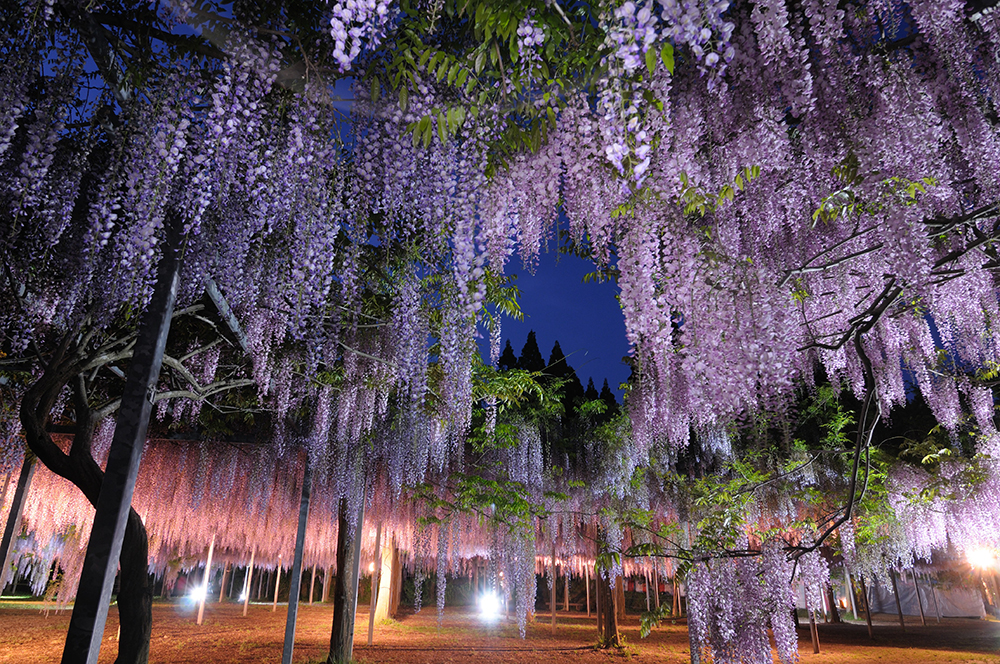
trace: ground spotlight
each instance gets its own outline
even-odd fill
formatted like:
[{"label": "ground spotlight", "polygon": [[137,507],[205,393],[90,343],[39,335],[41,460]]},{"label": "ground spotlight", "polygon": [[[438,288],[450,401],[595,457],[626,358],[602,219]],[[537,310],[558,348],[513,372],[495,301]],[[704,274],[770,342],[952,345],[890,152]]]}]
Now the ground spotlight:
[{"label": "ground spotlight", "polygon": [[501,608],[501,604],[500,600],[495,593],[489,592],[481,595],[479,599],[479,604],[480,616],[485,620],[491,620],[495,619],[499,616]]}]

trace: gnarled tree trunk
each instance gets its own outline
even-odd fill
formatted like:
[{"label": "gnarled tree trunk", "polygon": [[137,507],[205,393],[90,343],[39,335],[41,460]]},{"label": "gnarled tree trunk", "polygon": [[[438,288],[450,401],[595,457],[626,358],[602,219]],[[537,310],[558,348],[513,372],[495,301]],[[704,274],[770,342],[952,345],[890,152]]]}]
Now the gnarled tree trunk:
[{"label": "gnarled tree trunk", "polygon": [[[71,351],[68,337],[50,361],[44,374],[25,392],[20,409],[20,418],[29,448],[47,468],[71,482],[81,490],[90,503],[96,507],[105,474],[92,456],[91,446],[97,418],[89,404],[84,383],[80,375],[82,358]],[[153,585],[148,572],[148,536],[142,521],[134,509],[130,509],[120,559],[118,604],[120,624],[119,649],[116,664],[147,664],[152,622]],[[68,383],[73,385],[73,402],[76,418],[73,443],[67,455],[54,442],[46,428],[53,407],[60,392]]]}]

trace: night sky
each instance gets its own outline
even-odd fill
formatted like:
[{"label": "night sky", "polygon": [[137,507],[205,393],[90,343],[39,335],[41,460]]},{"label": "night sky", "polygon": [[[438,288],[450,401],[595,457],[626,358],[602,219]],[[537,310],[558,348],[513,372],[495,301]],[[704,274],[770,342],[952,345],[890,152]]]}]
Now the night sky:
[{"label": "night sky", "polygon": [[[520,306],[524,314],[524,321],[503,318],[501,349],[507,338],[518,356],[530,330],[534,329],[542,356],[547,362],[554,343],[558,340],[565,355],[585,388],[591,377],[599,390],[605,377],[617,396],[622,396],[618,385],[627,379],[631,370],[621,360],[629,351],[622,312],[616,299],[617,287],[614,283],[583,283],[583,276],[594,269],[591,262],[555,251],[551,241],[549,251],[540,255],[534,276],[521,268],[520,258],[514,257],[507,268],[507,273],[517,273],[517,285],[521,290]],[[482,339],[481,346],[484,359],[489,357],[488,339]]]}]

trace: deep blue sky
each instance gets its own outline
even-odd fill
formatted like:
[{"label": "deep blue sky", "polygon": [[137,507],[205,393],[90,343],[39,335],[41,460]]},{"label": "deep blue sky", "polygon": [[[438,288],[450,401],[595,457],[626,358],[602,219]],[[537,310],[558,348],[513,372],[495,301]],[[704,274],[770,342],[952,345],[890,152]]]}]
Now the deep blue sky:
[{"label": "deep blue sky", "polygon": [[[583,276],[594,269],[592,263],[572,255],[558,254],[550,242],[550,251],[541,254],[534,275],[521,268],[520,258],[514,257],[506,271],[518,275],[517,284],[521,291],[520,305],[524,315],[523,322],[505,318],[502,322],[501,352],[505,340],[510,339],[515,354],[519,355],[530,330],[534,330],[543,359],[547,360],[557,339],[584,387],[591,377],[599,390],[605,377],[617,396],[622,396],[618,385],[628,378],[630,370],[621,360],[629,352],[622,313],[616,298],[617,286],[612,283],[583,283]],[[488,339],[481,339],[481,350],[485,359],[489,358]]]}]

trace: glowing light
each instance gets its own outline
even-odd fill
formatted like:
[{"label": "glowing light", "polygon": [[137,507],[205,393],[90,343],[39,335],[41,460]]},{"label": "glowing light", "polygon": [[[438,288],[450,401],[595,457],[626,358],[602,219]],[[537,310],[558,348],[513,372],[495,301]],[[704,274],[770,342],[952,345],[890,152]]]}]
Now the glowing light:
[{"label": "glowing light", "polygon": [[201,601],[206,598],[207,594],[207,587],[204,585],[199,585],[191,589],[189,593],[189,598],[195,601]]},{"label": "glowing light", "polygon": [[375,569],[375,565],[373,561],[369,566],[368,568],[368,572],[373,573]]},{"label": "glowing light", "polygon": [[485,620],[493,620],[499,616],[501,608],[501,603],[499,598],[493,593],[485,593],[479,597],[479,606],[481,618]]},{"label": "glowing light", "polygon": [[242,602],[246,600],[247,594],[248,593],[244,592],[239,596],[239,600],[238,601]]},{"label": "glowing light", "polygon": [[967,556],[969,563],[973,566],[981,569],[995,566],[997,562],[996,553],[993,549],[981,547],[967,551]]}]

